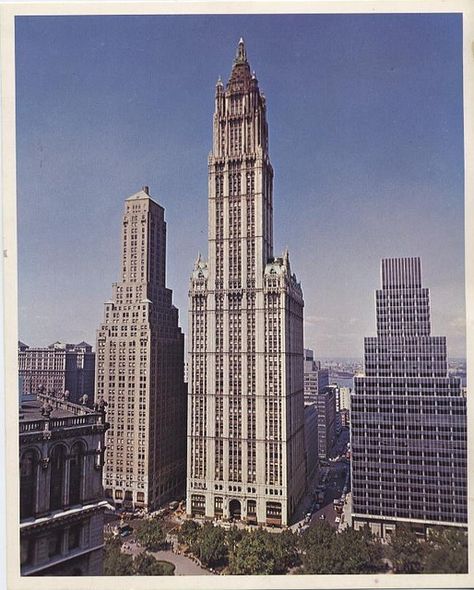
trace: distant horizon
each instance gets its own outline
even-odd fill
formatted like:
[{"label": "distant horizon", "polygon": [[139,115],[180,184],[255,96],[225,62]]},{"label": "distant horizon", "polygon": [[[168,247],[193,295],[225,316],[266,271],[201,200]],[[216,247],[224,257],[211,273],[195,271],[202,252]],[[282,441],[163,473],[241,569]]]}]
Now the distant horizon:
[{"label": "distant horizon", "polygon": [[187,295],[192,265],[199,251],[207,253],[207,155],[211,146],[214,87],[219,74],[226,82],[240,35],[245,37],[249,61],[267,98],[271,161],[274,169],[274,256],[289,247],[291,266],[302,284],[305,302],[305,344],[321,359],[363,359],[363,339],[376,333],[374,291],[380,287],[380,258],[421,256],[424,286],[430,289],[433,335],[447,336],[449,359],[465,359],[464,206],[464,164],[462,87],[462,14],[368,14],[16,17],[16,81],[19,295],[19,331],[23,342],[43,347],[55,341],[96,343],[95,331],[103,318],[103,303],[111,297],[112,283],[119,280],[121,220],[124,200],[144,185],[150,185],[150,195],[164,207],[167,224],[167,286],[172,289],[183,332],[187,335]]},{"label": "distant horizon", "polygon": [[[364,363],[364,359],[363,355],[361,357],[347,356],[338,357],[340,356],[321,357],[315,356],[314,359],[316,361],[328,362],[329,361],[352,361]],[[60,342],[66,344],[78,344],[81,342],[74,342],[63,340],[56,340],[50,343],[43,346],[26,343],[23,339],[19,338],[19,340],[30,348],[43,348],[55,343],[56,342]],[[467,357],[452,357],[448,356],[448,362],[459,361],[467,362]],[[95,343],[87,342],[86,343],[91,345],[95,353]]]}]

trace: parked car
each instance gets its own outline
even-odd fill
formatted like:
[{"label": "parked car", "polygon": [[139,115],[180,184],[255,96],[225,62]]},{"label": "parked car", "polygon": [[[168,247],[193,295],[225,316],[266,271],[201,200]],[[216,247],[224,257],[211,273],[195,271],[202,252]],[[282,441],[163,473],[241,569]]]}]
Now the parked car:
[{"label": "parked car", "polygon": [[133,528],[129,525],[122,525],[124,526],[120,526],[118,530],[121,537],[124,538],[132,534],[133,530]]}]

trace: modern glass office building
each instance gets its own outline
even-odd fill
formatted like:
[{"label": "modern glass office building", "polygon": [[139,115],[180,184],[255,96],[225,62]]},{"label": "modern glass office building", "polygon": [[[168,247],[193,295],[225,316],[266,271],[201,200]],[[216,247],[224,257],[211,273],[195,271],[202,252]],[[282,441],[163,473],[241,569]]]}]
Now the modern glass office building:
[{"label": "modern glass office building", "polygon": [[353,521],[356,528],[368,523],[373,531],[383,536],[393,530],[398,522],[408,522],[416,530],[424,534],[429,526],[442,525],[467,526],[467,437],[466,400],[461,389],[460,378],[448,376],[446,337],[431,335],[429,290],[422,286],[420,258],[382,259],[381,270],[382,288],[376,291],[377,336],[365,338],[365,376],[355,377],[355,390],[351,399]]}]

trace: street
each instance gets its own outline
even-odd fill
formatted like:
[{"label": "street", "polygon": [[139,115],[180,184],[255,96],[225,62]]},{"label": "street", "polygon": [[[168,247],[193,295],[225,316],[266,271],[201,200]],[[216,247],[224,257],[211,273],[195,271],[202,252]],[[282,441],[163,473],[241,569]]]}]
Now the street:
[{"label": "street", "polygon": [[[338,524],[336,521],[337,514],[334,507],[333,500],[341,498],[350,469],[350,463],[345,459],[342,458],[336,461],[329,461],[327,465],[321,467],[320,480],[320,485],[325,485],[324,499],[320,508],[312,516],[309,525],[313,525],[324,516],[328,523],[337,528]],[[345,452],[349,438],[349,429],[343,428],[334,446],[331,454],[331,458],[336,458]],[[350,491],[350,481],[346,492]]]}]

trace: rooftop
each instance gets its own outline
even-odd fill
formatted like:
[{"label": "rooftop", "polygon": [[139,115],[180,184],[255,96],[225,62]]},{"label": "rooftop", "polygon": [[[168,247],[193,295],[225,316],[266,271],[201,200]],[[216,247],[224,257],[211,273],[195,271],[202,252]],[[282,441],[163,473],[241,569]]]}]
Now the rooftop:
[{"label": "rooftop", "polygon": [[26,441],[31,436],[36,436],[41,432],[44,438],[50,438],[52,432],[60,432],[62,438],[77,434],[78,427],[93,432],[97,432],[101,430],[107,430],[108,426],[105,416],[105,404],[101,402],[94,405],[94,409],[69,402],[63,399],[39,394],[37,399],[31,395],[31,399],[23,399],[20,407],[19,428],[21,439]]},{"label": "rooftop", "polygon": [[67,418],[79,415],[93,414],[93,410],[86,406],[78,405],[63,399],[39,394],[41,395],[24,396],[21,401],[19,411],[19,417],[20,421],[27,421],[42,420],[46,418],[44,410],[46,403],[52,408],[48,418]]}]

